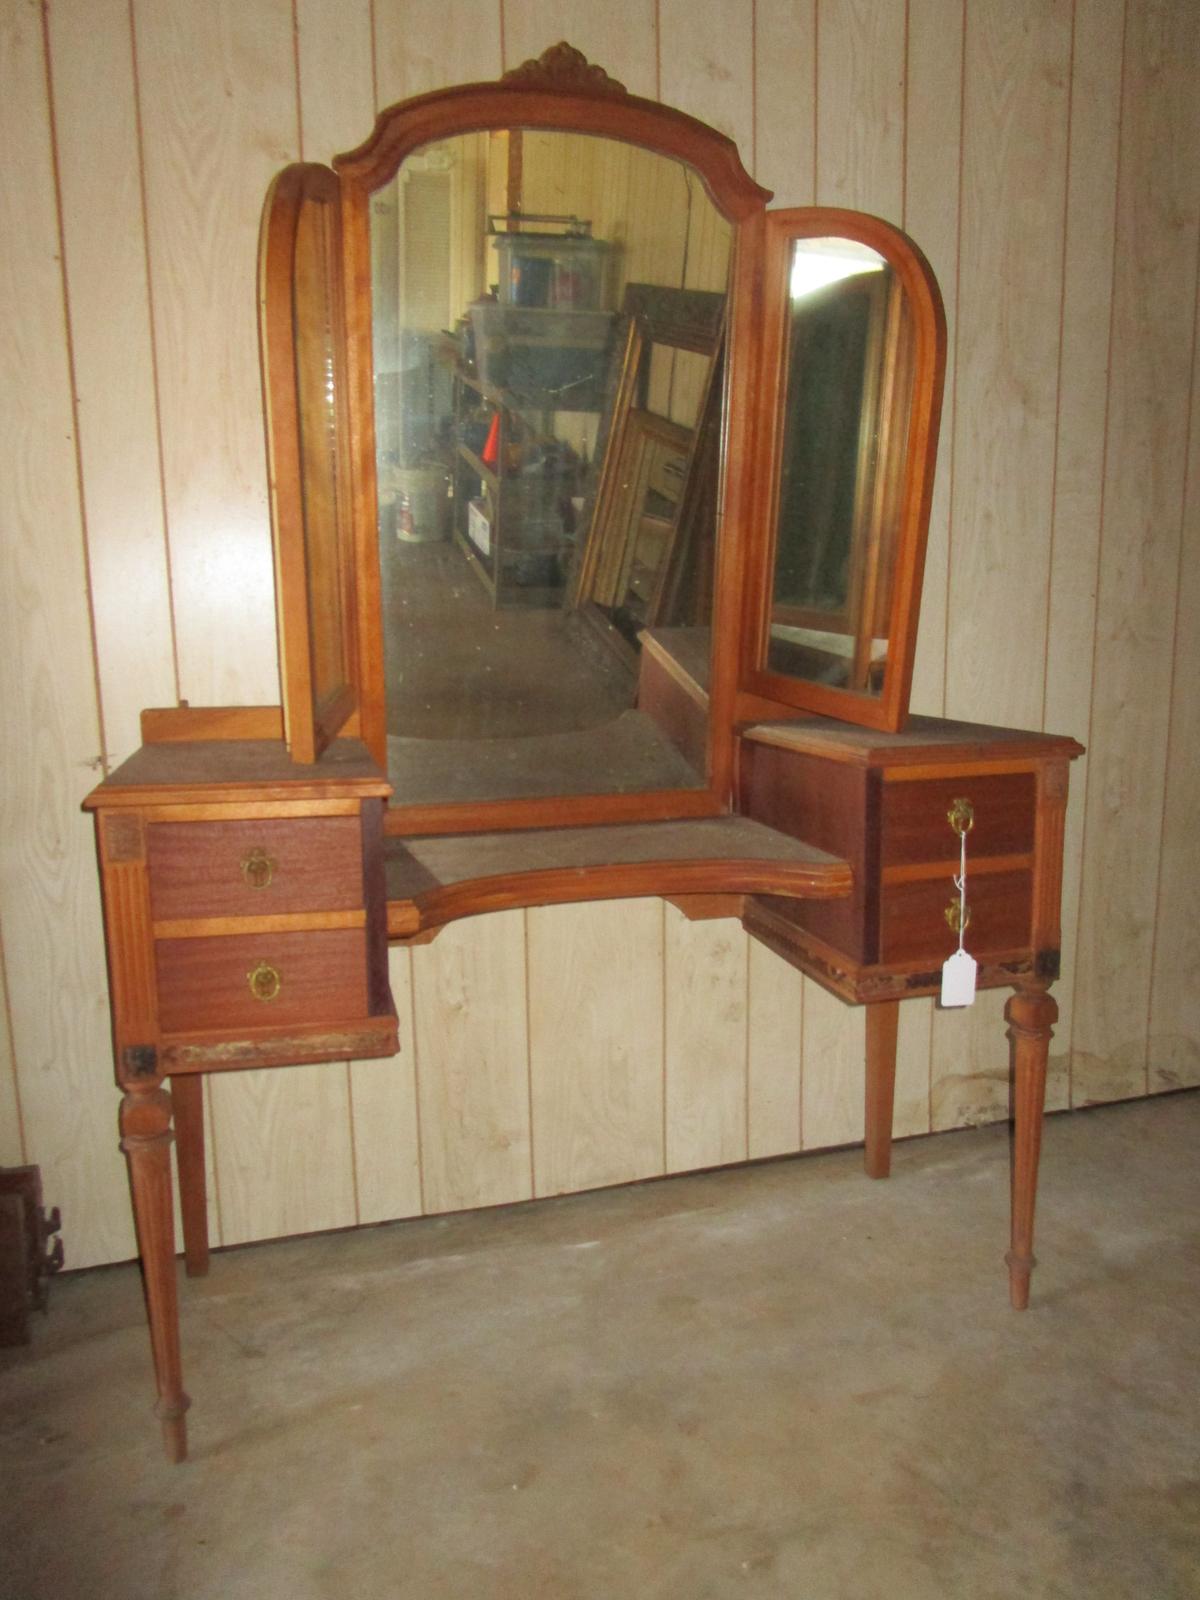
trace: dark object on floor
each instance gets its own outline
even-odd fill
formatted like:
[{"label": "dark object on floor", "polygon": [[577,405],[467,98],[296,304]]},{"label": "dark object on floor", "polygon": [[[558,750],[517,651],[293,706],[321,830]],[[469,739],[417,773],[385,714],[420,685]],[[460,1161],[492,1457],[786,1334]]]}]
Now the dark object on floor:
[{"label": "dark object on floor", "polygon": [[34,1310],[47,1310],[49,1279],[63,1265],[63,1249],[61,1237],[50,1244],[50,1236],[61,1229],[61,1217],[56,1207],[47,1215],[42,1200],[40,1169],[34,1165],[0,1169],[0,1347],[30,1343],[30,1313]]}]

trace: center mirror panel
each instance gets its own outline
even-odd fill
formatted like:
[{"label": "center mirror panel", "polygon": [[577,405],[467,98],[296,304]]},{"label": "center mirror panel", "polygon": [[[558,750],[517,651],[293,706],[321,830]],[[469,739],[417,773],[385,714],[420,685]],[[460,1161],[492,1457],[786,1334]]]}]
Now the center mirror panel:
[{"label": "center mirror panel", "polygon": [[456,134],[413,150],[371,198],[369,215],[378,529],[389,772],[400,805],[702,789],[707,779],[636,705],[643,630],[686,635],[691,655],[711,635],[724,319],[733,231],[696,172],[683,161],[592,133],[513,128]]}]

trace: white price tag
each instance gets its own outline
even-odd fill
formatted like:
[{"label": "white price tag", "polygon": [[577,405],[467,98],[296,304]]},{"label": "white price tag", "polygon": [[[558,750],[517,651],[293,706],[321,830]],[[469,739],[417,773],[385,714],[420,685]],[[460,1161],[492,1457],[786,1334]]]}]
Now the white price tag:
[{"label": "white price tag", "polygon": [[960,1007],[970,1005],[975,997],[977,962],[961,947],[947,959],[943,966],[940,1002],[943,1007]]}]

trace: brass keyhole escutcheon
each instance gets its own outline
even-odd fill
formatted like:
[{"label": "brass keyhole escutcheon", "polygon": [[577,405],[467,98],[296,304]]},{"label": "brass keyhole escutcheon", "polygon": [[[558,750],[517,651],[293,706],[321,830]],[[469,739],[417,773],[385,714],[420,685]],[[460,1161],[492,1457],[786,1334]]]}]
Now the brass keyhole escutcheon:
[{"label": "brass keyhole escutcheon", "polygon": [[945,919],[951,930],[956,934],[964,932],[971,922],[971,910],[969,905],[964,909],[959,898],[955,897],[947,906],[944,913]]},{"label": "brass keyhole escutcheon", "polygon": [[247,975],[250,990],[255,999],[266,1002],[276,999],[280,993],[282,981],[280,972],[263,959]]},{"label": "brass keyhole escutcheon", "polygon": [[263,889],[271,884],[276,867],[276,863],[262,847],[253,847],[242,860],[241,867],[243,878],[248,886],[255,889]]},{"label": "brass keyhole escutcheon", "polygon": [[974,821],[974,807],[968,798],[954,798],[946,815],[950,825],[954,832],[961,837],[972,829]]}]

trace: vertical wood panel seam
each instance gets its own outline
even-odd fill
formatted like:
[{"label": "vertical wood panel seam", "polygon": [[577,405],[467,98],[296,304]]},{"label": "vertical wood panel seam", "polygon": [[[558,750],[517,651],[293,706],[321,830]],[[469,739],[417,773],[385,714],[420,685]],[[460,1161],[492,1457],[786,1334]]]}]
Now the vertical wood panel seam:
[{"label": "vertical wood panel seam", "polygon": [[353,1061],[344,1063],[347,1111],[351,1186],[355,1226],[362,1224],[358,1172],[358,1164],[353,1086]]},{"label": "vertical wood panel seam", "polygon": [[960,63],[960,112],[954,278],[954,314],[953,359],[946,364],[952,375],[954,420],[951,428],[947,491],[947,561],[944,606],[943,666],[940,715],[946,715],[951,629],[951,606],[953,562],[955,539],[955,495],[958,431],[956,409],[960,342],[959,333],[962,316],[961,300],[965,153],[965,137],[967,113],[967,45],[968,13],[967,0],[962,0],[962,21]]},{"label": "vertical wood panel seam", "polygon": [[173,679],[176,702],[180,697],[180,675],[170,521],[167,495],[158,344],[150,235],[144,135],[134,0],[130,0],[128,9],[134,121],[137,150],[139,199],[142,219],[142,238],[146,291],[146,311],[150,354],[159,491],[160,518],[162,527]]},{"label": "vertical wood panel seam", "polygon": [[[943,668],[941,678],[941,716],[946,713],[949,674],[950,610],[957,454],[957,379],[960,341],[963,220],[963,195],[965,162],[967,26],[967,0],[960,0],[960,23],[959,139],[957,156],[956,207],[953,276],[953,326],[947,328],[947,338],[952,347],[947,350],[946,380],[950,391],[950,405],[943,408],[942,428],[949,431],[949,449],[946,459],[947,498],[946,511],[946,570],[943,603]],[[926,1087],[926,1126],[928,1131],[934,1131],[935,1066],[938,1031],[936,1006],[931,998],[928,1005],[930,1015],[925,1055]]]},{"label": "vertical wood panel seam", "polygon": [[69,391],[69,401],[85,596],[88,624],[95,720],[94,725],[99,745],[97,767],[106,774],[108,766],[96,620],[96,607],[92,579],[81,443],[77,377],[68,282],[66,242],[56,115],[55,109],[48,5],[41,8],[41,29],[49,154],[54,191],[55,224],[58,254],[58,275]]},{"label": "vertical wood panel seam", "polygon": [[1179,541],[1173,615],[1171,666],[1166,699],[1167,725],[1164,754],[1162,800],[1158,838],[1158,866],[1155,879],[1155,893],[1149,965],[1146,1024],[1146,1093],[1150,1094],[1150,1043],[1154,1004],[1163,878],[1166,854],[1165,847],[1171,764],[1175,729],[1174,706],[1179,651],[1180,597],[1182,592],[1187,510],[1191,487],[1192,444],[1195,415],[1195,378],[1197,354],[1197,324],[1200,317],[1200,235],[1198,235],[1194,273],[1193,318],[1185,431],[1184,436],[1186,445],[1180,498]]},{"label": "vertical wood panel seam", "polygon": [[758,32],[758,0],[751,0],[750,39],[750,93],[751,103],[750,126],[751,135],[750,152],[750,169],[753,174],[758,171],[757,145],[758,121],[757,92]]},{"label": "vertical wood panel seam", "polygon": [[508,70],[507,49],[507,37],[505,0],[498,0],[498,21],[501,75]]},{"label": "vertical wood panel seam", "polygon": [[1062,414],[1063,370],[1073,143],[1073,114],[1078,0],[1072,0],[1067,96],[1061,253],[1059,326],[1055,378],[1055,423],[1050,475],[1050,521],[1048,542],[1043,661],[1043,681],[1039,727],[1045,732],[1053,600],[1053,571],[1058,519],[1057,497]]},{"label": "vertical wood panel seam", "polygon": [[373,115],[377,117],[379,112],[379,93],[378,80],[376,0],[369,0],[368,12],[369,24],[371,71],[371,90]]},{"label": "vertical wood panel seam", "polygon": [[18,1143],[22,1162],[28,1161],[28,1151],[17,1061],[16,1042],[13,1024],[13,1015],[3,939],[0,928],[0,999],[3,1003],[10,1050],[9,1072],[12,1080]]},{"label": "vertical wood panel seam", "polygon": [[932,1132],[934,1127],[934,1068],[935,1032],[937,1025],[936,1008],[931,997],[929,1004],[931,1012],[929,1034],[926,1055],[926,1073],[927,1131]]},{"label": "vertical wood panel seam", "polygon": [[660,946],[659,977],[660,981],[660,1084],[662,1136],[662,1170],[665,1174],[668,1170],[668,1089],[667,1080],[668,1062],[667,975],[667,947],[666,902],[659,898]]},{"label": "vertical wood panel seam", "polygon": [[[1046,732],[1054,589],[1053,581],[1055,553],[1058,529],[1058,492],[1060,445],[1063,422],[1062,414],[1067,282],[1070,242],[1071,188],[1073,168],[1073,115],[1075,91],[1078,0],[1072,0],[1064,159],[1065,165],[1061,257],[1059,331],[1056,370],[1055,426],[1050,479],[1050,517],[1043,656],[1043,681],[1039,727]],[[1060,1050],[1065,1042],[1068,1106],[1070,1102],[1070,1074],[1076,1011],[1073,1005],[1067,1009],[1072,1034],[1064,1041],[1060,1036]],[[1093,609],[1092,630],[1095,634],[1096,618]]]},{"label": "vertical wood panel seam", "polygon": [[418,1184],[420,1212],[423,1216],[428,1214],[424,1156],[421,1099],[419,1087],[420,1067],[420,1055],[418,1041],[419,1008],[417,1004],[416,989],[417,974],[411,948],[405,951],[409,965],[409,997],[412,1035],[412,1076],[414,1100],[415,1135],[418,1170]]},{"label": "vertical wood panel seam", "polygon": [[[1083,741],[1090,752],[1096,701],[1096,675],[1099,646],[1099,607],[1107,513],[1107,475],[1110,438],[1113,378],[1112,359],[1117,306],[1116,277],[1120,240],[1120,199],[1126,154],[1124,144],[1124,116],[1128,45],[1129,0],[1125,0],[1122,19],[1121,63],[1118,88],[1117,117],[1117,158],[1114,178],[1112,244],[1110,267],[1110,308],[1105,367],[1106,379],[1097,532],[1090,683],[1087,729]],[[1093,761],[1088,759],[1082,798],[1083,810],[1080,844],[1081,877],[1080,908],[1090,896],[1087,875],[1088,822],[1090,809],[1088,801],[1092,778]],[[1076,961],[1072,986],[1071,1015],[1076,1017],[1082,962]],[[1073,1048],[1068,1059],[1068,1101],[1073,1104]]]},{"label": "vertical wood panel seam", "polygon": [[213,1172],[213,1192],[217,1239],[219,1243],[224,1243],[224,1227],[217,1141],[216,1136],[216,1122],[212,1100],[213,1093],[212,1074],[203,1074],[203,1098],[206,1103],[202,1107],[202,1116],[206,1114]]},{"label": "vertical wood panel seam", "polygon": [[[902,112],[904,119],[901,147],[901,228],[907,231],[909,224],[909,128],[912,117],[912,0],[904,0],[904,95],[902,99]],[[925,1042],[925,1102],[926,1130],[933,1127],[933,1026],[929,1026]],[[958,141],[958,167],[962,172],[962,135]],[[942,697],[946,692],[946,672],[942,671]]]},{"label": "vertical wood panel seam", "polygon": [[808,980],[798,973],[797,977],[800,987],[800,1022],[797,1064],[798,1071],[797,1092],[797,1122],[798,1150],[804,1150],[804,1089],[805,1067],[805,1019],[807,984]]},{"label": "vertical wood panel seam", "polygon": [[903,47],[902,56],[904,78],[901,102],[901,180],[900,225],[902,230],[907,231],[909,122],[910,98],[911,6],[911,0],[904,0]]},{"label": "vertical wood panel seam", "polygon": [[304,162],[304,146],[303,100],[301,82],[301,63],[300,24],[297,6],[299,0],[291,0],[293,55],[293,67],[295,86],[296,138],[297,160]]},{"label": "vertical wood panel seam", "polygon": [[654,93],[656,100],[661,101],[662,97],[661,0],[655,0],[654,7],[655,65],[655,88]]},{"label": "vertical wood panel seam", "polygon": [[529,908],[522,908],[522,929],[525,1059],[530,1178],[530,1197],[536,1197],[538,1193],[536,1169],[534,1117],[534,1102],[532,1072],[532,1037],[529,932]]},{"label": "vertical wood panel seam", "polygon": [[821,0],[813,0],[812,59],[812,166],[810,190],[811,203],[815,205],[819,203],[818,183],[819,161],[819,104],[820,82],[819,62],[820,56],[820,12]]},{"label": "vertical wood panel seam", "polygon": [[745,1102],[744,1117],[745,1159],[750,1160],[751,1096],[752,988],[750,937],[742,929],[742,937],[745,950],[745,1001],[744,1024],[744,1078]]}]

